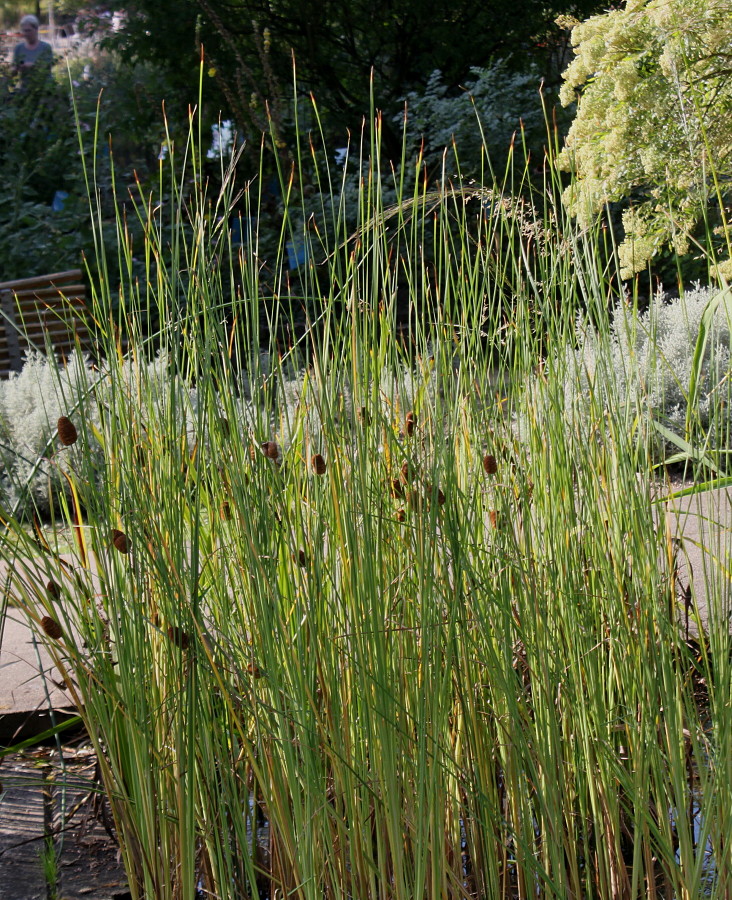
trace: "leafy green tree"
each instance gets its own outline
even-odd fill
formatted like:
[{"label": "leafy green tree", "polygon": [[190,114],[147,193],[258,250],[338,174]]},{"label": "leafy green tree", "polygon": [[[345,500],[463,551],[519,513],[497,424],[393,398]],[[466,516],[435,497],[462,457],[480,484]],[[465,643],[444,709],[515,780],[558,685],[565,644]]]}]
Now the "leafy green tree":
[{"label": "leafy green tree", "polygon": [[500,179],[514,136],[521,132],[520,142],[530,154],[533,150],[540,159],[546,139],[546,126],[541,96],[550,103],[554,92],[547,88],[537,67],[526,67],[525,71],[516,71],[507,60],[498,59],[489,66],[472,68],[459,93],[451,91],[438,70],[432,73],[423,92],[412,91],[405,97],[405,107],[396,118],[397,125],[405,127],[407,156],[414,159],[419,153],[430,168],[447,166],[446,173],[451,176],[456,175],[453,153],[444,154],[444,149],[455,143],[462,176],[470,178],[479,177],[485,165],[484,152],[488,154],[491,164]]},{"label": "leafy green tree", "polygon": [[622,275],[627,278],[640,271],[669,244],[681,255],[688,253],[695,229],[704,222],[712,234],[716,228],[723,275],[732,276],[729,239],[725,216],[732,199],[732,17],[729,0],[630,0],[621,8],[591,18],[572,29],[576,56],[565,73],[561,96],[566,105],[579,98],[578,110],[558,164],[576,174],[564,198],[581,223],[588,224],[606,204],[627,200],[623,216],[624,236],[619,248]]},{"label": "leafy green tree", "polygon": [[48,75],[47,71],[29,72],[21,90],[17,80],[6,66],[0,66],[0,162],[0,280],[8,280],[79,265],[81,260],[81,239],[79,225],[79,188],[81,172],[78,161],[78,149],[68,92]]},{"label": "leafy green tree", "polygon": [[[64,59],[57,59],[52,73],[30,70],[22,85],[8,64],[0,64],[0,271],[0,281],[80,266],[84,255],[93,263],[84,162],[88,172],[95,172],[95,190],[105,218],[104,226],[116,254],[115,221],[118,212],[125,215],[124,204],[130,190],[158,176],[159,159],[168,135],[173,142],[188,129],[187,107],[166,82],[162,72],[148,61],[128,62],[111,53],[94,51],[91,56],[80,50]],[[125,222],[130,236],[140,231],[135,215]],[[162,101],[168,102],[167,122],[163,122]],[[113,167],[120,202],[112,191]]]},{"label": "leafy green tree", "polygon": [[523,0],[519,7],[510,0],[456,0],[451,5],[435,0],[388,0],[374,5],[373,0],[145,0],[110,0],[110,7],[126,11],[124,26],[108,38],[128,53],[163,63],[193,90],[197,89],[199,45],[204,45],[206,55],[207,95],[215,85],[221,102],[236,119],[240,129],[248,133],[260,131],[267,120],[267,106],[278,128],[286,129],[288,112],[283,100],[292,94],[292,55],[296,58],[298,90],[315,94],[325,128],[342,136],[347,128],[357,132],[370,107],[372,93],[376,107],[384,112],[385,140],[399,144],[400,137],[391,120],[407,93],[425,88],[433,71],[440,70],[444,84],[454,89],[470,76],[471,68],[491,65],[496,58],[540,56],[549,50],[536,44],[557,29],[552,25],[557,13],[569,11],[585,16],[600,6],[597,0]]}]

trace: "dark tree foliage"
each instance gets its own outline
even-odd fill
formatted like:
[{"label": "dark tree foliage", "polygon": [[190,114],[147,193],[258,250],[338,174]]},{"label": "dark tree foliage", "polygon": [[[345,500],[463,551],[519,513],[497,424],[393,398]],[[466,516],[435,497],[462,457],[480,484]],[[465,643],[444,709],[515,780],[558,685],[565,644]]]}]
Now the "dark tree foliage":
[{"label": "dark tree foliage", "polygon": [[0,282],[66,267],[66,260],[72,259],[77,266],[81,257],[81,237],[78,225],[78,189],[81,175],[77,161],[78,147],[68,93],[51,78],[47,70],[38,68],[27,72],[22,88],[8,66],[0,62],[0,225]]},{"label": "dark tree foliage", "polygon": [[458,86],[473,66],[483,66],[500,56],[511,56],[520,65],[529,57],[541,60],[554,47],[559,33],[553,23],[559,13],[571,13],[583,18],[603,5],[595,0],[460,0],[447,4],[442,0],[325,0],[110,0],[109,7],[126,12],[125,25],[108,38],[127,53],[162,64],[191,96],[197,91],[200,47],[205,47],[207,83],[206,94],[211,105],[233,115],[240,129],[250,133],[264,128],[268,107],[277,128],[285,128],[284,98],[292,97],[292,56],[297,62],[297,91],[314,94],[327,131],[343,135],[346,128],[356,131],[372,103],[383,112],[389,141],[388,124],[408,91],[422,88],[433,71],[439,68],[446,83]]}]

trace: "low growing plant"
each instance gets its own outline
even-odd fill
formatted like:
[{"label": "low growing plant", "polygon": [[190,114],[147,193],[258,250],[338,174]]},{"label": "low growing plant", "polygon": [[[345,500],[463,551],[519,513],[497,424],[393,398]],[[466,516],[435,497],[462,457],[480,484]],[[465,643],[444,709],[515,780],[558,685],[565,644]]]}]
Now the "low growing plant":
[{"label": "low growing plant", "polygon": [[[729,391],[731,298],[728,290],[698,285],[671,299],[659,290],[643,312],[627,298],[615,305],[609,320],[603,319],[598,327],[585,317],[578,322],[578,349],[570,351],[573,361],[565,387],[565,406],[570,418],[574,410],[585,408],[577,393],[593,394],[602,406],[620,403],[629,422],[649,422],[651,427],[645,435],[659,461],[684,447],[707,448],[709,459],[724,467],[730,434]],[[608,348],[610,369],[606,369]]]}]

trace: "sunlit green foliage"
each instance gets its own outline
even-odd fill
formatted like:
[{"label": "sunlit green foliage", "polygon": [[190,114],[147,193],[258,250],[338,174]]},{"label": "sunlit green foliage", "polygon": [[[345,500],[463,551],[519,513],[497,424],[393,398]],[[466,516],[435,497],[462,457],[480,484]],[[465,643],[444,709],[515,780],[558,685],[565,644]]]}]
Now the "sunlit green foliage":
[{"label": "sunlit green foliage", "polygon": [[579,107],[559,163],[576,174],[564,196],[570,210],[586,226],[608,202],[627,200],[623,221],[625,236],[619,248],[622,272],[626,278],[641,270],[669,242],[680,255],[694,248],[694,234],[700,222],[708,221],[709,229],[722,228],[717,236],[727,276],[731,275],[729,233],[724,228],[732,195],[732,21],[728,0],[630,0],[620,7],[576,25],[571,36],[577,56],[566,71],[562,97],[566,104],[580,96]]}]

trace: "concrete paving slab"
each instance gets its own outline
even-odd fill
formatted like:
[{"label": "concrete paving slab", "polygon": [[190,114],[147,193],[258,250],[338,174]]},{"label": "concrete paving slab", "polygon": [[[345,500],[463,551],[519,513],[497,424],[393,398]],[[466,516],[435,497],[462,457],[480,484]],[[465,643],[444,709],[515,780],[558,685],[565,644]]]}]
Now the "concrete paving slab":
[{"label": "concrete paving slab", "polygon": [[[8,727],[3,726],[3,718],[10,714],[16,715],[25,713],[37,720],[39,732],[51,726],[40,713],[44,710],[69,708],[71,702],[59,681],[57,670],[42,642],[37,639],[27,617],[19,607],[10,605],[7,610],[4,622],[0,624],[0,742],[7,737]],[[79,562],[70,554],[63,554],[52,561],[42,556],[26,560],[15,560],[12,564],[5,560],[0,560],[0,591],[12,601],[14,597],[13,582],[23,585],[34,584],[43,592],[50,579],[58,580],[73,571]]]},{"label": "concrete paving slab", "polygon": [[0,714],[34,711],[47,708],[62,708],[70,706],[68,696],[53,683],[58,677],[52,660],[40,641],[36,639],[31,628],[18,611],[10,609],[5,620],[0,648]]},{"label": "concrete paving slab", "polygon": [[732,487],[728,487],[668,498],[663,504],[668,532],[676,541],[678,572],[680,583],[691,588],[691,596],[697,606],[700,618],[705,628],[711,623],[716,627],[723,626],[730,627],[732,607]]}]

